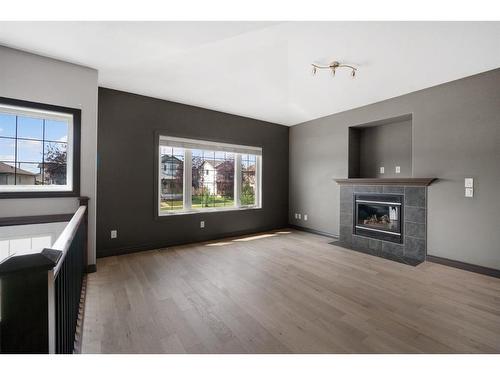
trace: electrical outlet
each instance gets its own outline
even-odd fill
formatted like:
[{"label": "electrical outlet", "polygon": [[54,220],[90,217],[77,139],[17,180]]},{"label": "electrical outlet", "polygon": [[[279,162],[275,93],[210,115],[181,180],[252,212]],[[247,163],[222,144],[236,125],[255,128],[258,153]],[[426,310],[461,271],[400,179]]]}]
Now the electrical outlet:
[{"label": "electrical outlet", "polygon": [[304,220],[307,221],[308,219],[308,215],[306,214],[304,214]]},{"label": "electrical outlet", "polygon": [[205,221],[200,221],[200,228],[205,228]]},{"label": "electrical outlet", "polygon": [[384,174],[385,172],[385,168],[384,167],[380,167],[380,174]]},{"label": "electrical outlet", "polygon": [[465,188],[465,197],[473,197],[473,188]]},{"label": "electrical outlet", "polygon": [[117,230],[111,230],[110,235],[111,235],[111,239],[116,239],[117,237]]},{"label": "electrical outlet", "polygon": [[395,169],[395,173],[398,174],[402,171],[401,170],[400,166],[396,166]]},{"label": "electrical outlet", "polygon": [[473,178],[465,178],[464,185],[467,188],[473,188]]}]

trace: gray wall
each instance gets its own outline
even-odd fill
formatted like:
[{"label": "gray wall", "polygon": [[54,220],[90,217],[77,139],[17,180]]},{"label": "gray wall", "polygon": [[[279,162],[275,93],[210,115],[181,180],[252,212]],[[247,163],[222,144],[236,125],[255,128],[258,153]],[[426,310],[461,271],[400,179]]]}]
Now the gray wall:
[{"label": "gray wall", "polygon": [[[291,127],[290,135],[290,223],[337,235],[339,231],[339,188],[332,178],[344,178],[348,176],[348,126],[409,114],[413,115],[413,177],[438,177],[439,181],[431,185],[428,190],[428,254],[494,268],[500,269],[500,199],[498,195],[500,191],[500,69],[491,71],[359,108],[321,118]],[[464,198],[464,177],[474,177],[475,198]],[[293,215],[296,211],[308,214],[308,221],[296,220]]]},{"label": "gray wall", "polygon": [[[229,235],[283,227],[288,224],[288,127],[152,98],[108,89],[99,88],[98,186],[97,255],[102,256],[170,245],[211,239]],[[167,135],[263,147],[262,209],[198,214],[179,215],[155,218],[157,203],[154,192],[156,172],[154,168],[155,153],[154,134],[158,130]],[[111,229],[118,229],[118,239],[110,239]],[[200,229],[200,220],[205,220],[205,229]]]},{"label": "gray wall", "polygon": [[[90,197],[89,206],[89,263],[95,263],[95,240],[96,174],[97,124],[97,81],[98,75],[96,70],[5,47],[0,46],[0,96],[17,99],[81,109],[82,113],[81,126],[81,195]],[[78,206],[78,200],[74,198],[32,198],[28,199],[0,199],[0,217],[39,215],[75,212]]]},{"label": "gray wall", "polygon": [[[359,131],[359,148],[360,156],[358,161],[360,164],[360,177],[371,178],[383,177],[387,178],[396,177],[412,177],[412,120],[388,124],[361,128]],[[395,166],[400,166],[400,174],[395,173]],[[384,174],[380,174],[380,167],[384,166]]]}]

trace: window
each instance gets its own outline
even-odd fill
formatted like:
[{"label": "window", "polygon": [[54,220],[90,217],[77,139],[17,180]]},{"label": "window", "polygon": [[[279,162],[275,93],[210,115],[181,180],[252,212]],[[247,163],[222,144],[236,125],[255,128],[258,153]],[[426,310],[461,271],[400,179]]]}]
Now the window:
[{"label": "window", "polygon": [[158,179],[159,215],[227,210],[261,207],[261,197],[260,190],[262,162],[261,148],[169,137],[159,135]]},{"label": "window", "polygon": [[71,109],[9,99],[0,99],[0,197],[27,197],[42,194],[49,196],[63,196],[78,195],[79,169],[79,152],[80,111]]}]

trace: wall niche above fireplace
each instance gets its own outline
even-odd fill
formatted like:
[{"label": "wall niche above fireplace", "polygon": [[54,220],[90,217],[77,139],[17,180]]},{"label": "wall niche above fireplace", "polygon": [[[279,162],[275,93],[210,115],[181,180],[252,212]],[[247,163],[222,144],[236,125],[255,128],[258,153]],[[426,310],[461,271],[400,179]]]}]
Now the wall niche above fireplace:
[{"label": "wall niche above fireplace", "polygon": [[[348,171],[349,178],[377,178],[412,177],[412,115],[408,114],[400,116],[357,125],[349,128],[349,142],[348,146],[349,150]],[[396,166],[400,166],[400,173],[396,173]],[[380,173],[380,167],[384,167],[384,174]]]}]

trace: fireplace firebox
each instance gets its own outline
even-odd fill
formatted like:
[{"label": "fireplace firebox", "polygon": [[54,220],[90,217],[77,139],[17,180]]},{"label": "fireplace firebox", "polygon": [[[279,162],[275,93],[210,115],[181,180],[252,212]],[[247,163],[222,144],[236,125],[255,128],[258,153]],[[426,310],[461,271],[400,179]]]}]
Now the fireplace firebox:
[{"label": "fireplace firebox", "polygon": [[354,215],[353,232],[354,234],[397,243],[403,243],[403,199],[403,195],[381,194],[354,194]]}]

